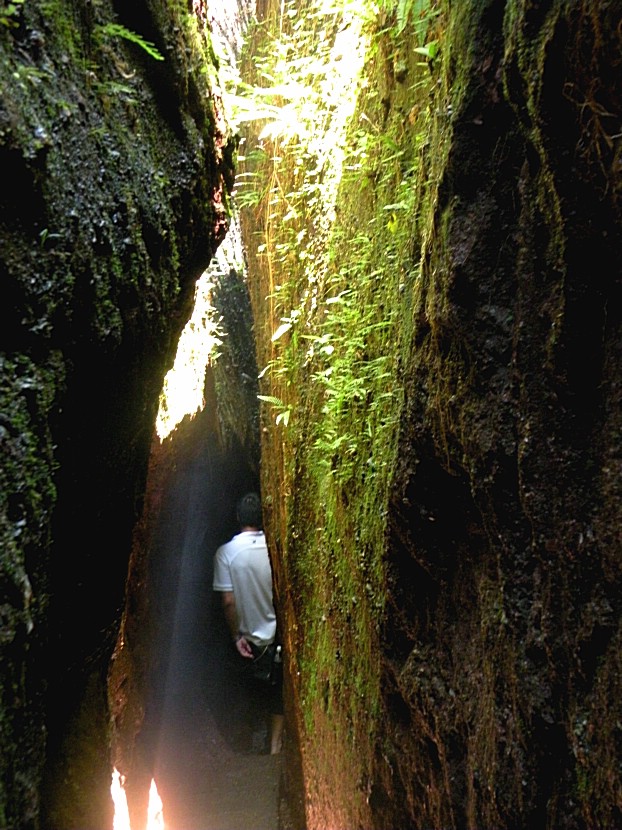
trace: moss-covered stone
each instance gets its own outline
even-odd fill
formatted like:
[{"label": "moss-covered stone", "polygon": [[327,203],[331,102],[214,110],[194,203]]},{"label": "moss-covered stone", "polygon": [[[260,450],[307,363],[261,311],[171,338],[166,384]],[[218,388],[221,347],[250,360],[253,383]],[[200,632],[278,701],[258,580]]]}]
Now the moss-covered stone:
[{"label": "moss-covered stone", "polygon": [[[619,570],[620,338],[619,314],[620,193],[618,156],[620,40],[619,3],[490,3],[400,4],[396,17],[382,11],[345,149],[352,177],[345,173],[328,229],[326,203],[312,201],[327,170],[318,164],[305,180],[300,142],[278,141],[254,171],[267,173],[246,218],[260,364],[269,366],[262,391],[291,411],[287,430],[264,411],[263,476],[289,662],[290,719],[299,731],[308,829],[328,826],[489,828],[614,826],[620,822],[618,640],[620,623]],[[376,416],[381,388],[367,382],[369,368],[386,355],[398,357],[383,363],[400,431],[386,430]],[[366,332],[367,309],[380,310],[389,338]],[[434,54],[419,57],[421,19],[433,12],[425,44],[435,40]],[[269,3],[265,20],[287,27]],[[308,34],[300,22],[299,52],[308,47]],[[377,274],[374,292],[364,291],[370,274]],[[417,87],[422,62],[429,84]],[[316,268],[300,265],[301,249]],[[410,244],[397,242],[406,227]]]},{"label": "moss-covered stone", "polygon": [[[133,525],[139,510],[161,385],[192,303],[194,284],[227,228],[227,189],[232,177],[230,137],[214,91],[215,67],[203,4],[144,2],[121,8],[109,1],[87,4],[48,0],[7,7],[0,15],[0,164],[5,182],[0,207],[0,254],[5,302],[1,306],[2,467],[0,524],[2,536],[2,692],[0,711],[3,751],[0,763],[0,825],[30,828],[53,825],[60,814],[64,826],[110,826],[98,806],[109,800],[108,735],[98,725],[106,716],[101,686],[119,622]],[[47,770],[43,812],[39,798],[44,762]],[[74,797],[84,787],[94,796],[90,799]]]}]

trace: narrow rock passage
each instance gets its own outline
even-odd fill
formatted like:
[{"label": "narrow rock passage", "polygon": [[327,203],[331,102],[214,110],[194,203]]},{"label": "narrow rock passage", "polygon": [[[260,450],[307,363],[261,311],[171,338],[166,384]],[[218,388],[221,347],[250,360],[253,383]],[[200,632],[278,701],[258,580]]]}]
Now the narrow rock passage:
[{"label": "narrow rock passage", "polygon": [[231,534],[236,488],[242,487],[234,459],[222,464],[211,450],[195,446],[186,462],[178,462],[169,492],[164,494],[154,561],[163,564],[160,592],[162,599],[161,642],[156,643],[162,674],[156,680],[159,713],[150,717],[158,726],[152,728],[155,778],[162,801],[166,830],[276,830],[280,757],[261,754],[268,736],[260,712],[237,678],[236,657],[229,640],[217,596],[212,593],[212,560],[216,547]]}]

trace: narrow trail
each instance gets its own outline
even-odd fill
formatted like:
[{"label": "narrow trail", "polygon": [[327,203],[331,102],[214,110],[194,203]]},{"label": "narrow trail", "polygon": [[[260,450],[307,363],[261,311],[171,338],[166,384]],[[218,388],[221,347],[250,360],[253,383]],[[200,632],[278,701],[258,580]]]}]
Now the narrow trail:
[{"label": "narrow trail", "polygon": [[[160,751],[156,768],[156,779],[163,802],[166,827],[175,830],[277,830],[277,796],[280,756],[246,754],[233,748],[224,735],[215,715],[198,695],[194,701],[183,699],[175,718],[167,719],[161,738]],[[236,719],[236,705],[229,710],[230,722]]]},{"label": "narrow trail", "polygon": [[186,463],[178,463],[170,493],[166,493],[155,547],[159,549],[157,561],[163,563],[162,585],[163,635],[155,646],[163,652],[157,657],[165,675],[159,678],[159,712],[151,728],[155,778],[162,803],[166,830],[278,830],[277,807],[281,757],[264,754],[267,736],[262,715],[238,679],[236,655],[229,640],[218,599],[211,590],[214,551],[228,533],[228,485],[207,449],[198,449]]}]

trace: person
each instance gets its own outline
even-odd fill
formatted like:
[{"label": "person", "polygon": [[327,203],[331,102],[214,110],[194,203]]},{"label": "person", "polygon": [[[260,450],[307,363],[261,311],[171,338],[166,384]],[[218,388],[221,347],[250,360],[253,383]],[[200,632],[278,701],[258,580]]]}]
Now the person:
[{"label": "person", "polygon": [[[277,626],[276,615],[273,603],[272,570],[263,528],[261,502],[258,493],[251,492],[244,495],[237,504],[237,517],[241,530],[228,542],[217,549],[214,562],[213,591],[220,593],[225,620],[237,653],[246,661],[257,661],[268,647],[275,643]],[[273,682],[264,684],[265,703],[270,715],[270,728],[269,732],[270,754],[277,754],[281,750],[283,726],[282,686],[281,677],[273,677]]]}]

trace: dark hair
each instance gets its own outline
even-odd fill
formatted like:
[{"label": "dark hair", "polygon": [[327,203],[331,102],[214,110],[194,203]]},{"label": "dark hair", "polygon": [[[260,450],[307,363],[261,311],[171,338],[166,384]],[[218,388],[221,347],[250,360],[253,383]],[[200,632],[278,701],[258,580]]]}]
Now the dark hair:
[{"label": "dark hair", "polygon": [[249,527],[262,528],[262,514],[261,501],[259,495],[253,491],[243,496],[239,501],[237,505],[237,517],[239,522],[242,527]]}]

